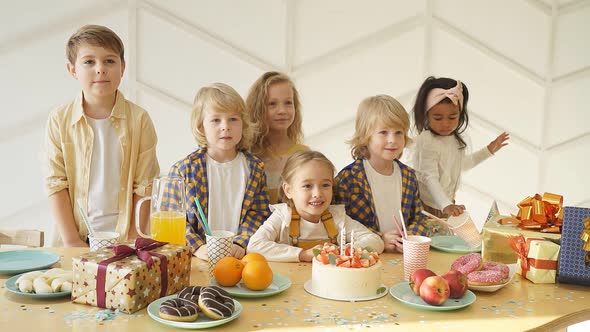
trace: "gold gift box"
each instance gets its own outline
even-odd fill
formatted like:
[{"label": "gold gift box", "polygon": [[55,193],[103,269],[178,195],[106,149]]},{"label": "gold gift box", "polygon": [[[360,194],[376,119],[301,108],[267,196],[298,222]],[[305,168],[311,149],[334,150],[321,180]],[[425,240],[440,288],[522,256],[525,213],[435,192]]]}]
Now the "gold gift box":
[{"label": "gold gift box", "polygon": [[527,256],[527,261],[524,265],[527,270],[523,275],[523,266],[520,258],[518,259],[516,272],[522,275],[529,280],[535,283],[555,283],[557,270],[557,262],[560,250],[560,246],[552,242],[544,240],[530,240],[529,250]]},{"label": "gold gift box", "polygon": [[[104,248],[94,252],[90,252],[74,258],[72,262],[73,270],[72,302],[119,310],[126,313],[132,313],[145,307],[153,301],[163,296],[161,292],[162,264],[160,257],[152,256],[153,260],[151,265],[141,260],[134,254],[117,261],[109,263],[106,267],[104,282],[104,306],[100,305],[101,301],[97,297],[97,282],[100,263],[115,256],[114,250],[108,248]],[[191,252],[189,247],[170,244],[165,245],[148,251],[165,257],[167,261],[167,274],[166,295],[174,294],[189,285],[191,265]]]},{"label": "gold gift box", "polygon": [[483,241],[482,252],[483,261],[488,261],[501,262],[507,264],[511,264],[516,263],[518,258],[516,254],[509,245],[509,237],[521,234],[527,238],[542,238],[557,244],[561,243],[561,234],[553,233],[546,233],[522,229],[512,225],[501,225],[499,221],[510,216],[494,215],[484,225],[482,232]]}]

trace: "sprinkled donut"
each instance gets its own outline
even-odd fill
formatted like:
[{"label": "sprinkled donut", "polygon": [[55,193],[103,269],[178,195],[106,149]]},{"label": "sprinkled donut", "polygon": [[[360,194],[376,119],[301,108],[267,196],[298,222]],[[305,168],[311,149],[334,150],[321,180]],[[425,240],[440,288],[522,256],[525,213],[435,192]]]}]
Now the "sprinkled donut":
[{"label": "sprinkled donut", "polygon": [[183,288],[179,293],[177,298],[181,298],[192,301],[193,303],[198,304],[198,301],[202,287],[200,286],[191,286]]},{"label": "sprinkled donut", "polygon": [[471,253],[473,254],[468,254],[460,257],[455,260],[451,266],[451,270],[455,270],[460,272],[466,275],[474,271],[480,270],[482,266],[482,258],[480,254],[476,253]]},{"label": "sprinkled donut", "polygon": [[484,262],[483,265],[482,270],[489,270],[496,271],[500,272],[504,279],[507,279],[509,276],[509,271],[510,273],[509,267],[505,264],[497,262]]},{"label": "sprinkled donut", "polygon": [[468,284],[472,286],[486,286],[503,284],[506,281],[501,272],[493,270],[479,270],[481,271],[476,271],[469,273],[467,277],[468,279]]},{"label": "sprinkled donut", "polygon": [[207,317],[217,320],[231,316],[234,311],[234,301],[226,291],[216,286],[210,286],[208,287],[202,287],[198,302],[200,308]]},{"label": "sprinkled donut", "polygon": [[184,299],[180,298],[173,298],[165,301],[160,305],[159,312],[159,316],[164,319],[168,320],[177,321],[188,322],[196,320],[198,316],[198,308],[196,304],[189,300]]}]

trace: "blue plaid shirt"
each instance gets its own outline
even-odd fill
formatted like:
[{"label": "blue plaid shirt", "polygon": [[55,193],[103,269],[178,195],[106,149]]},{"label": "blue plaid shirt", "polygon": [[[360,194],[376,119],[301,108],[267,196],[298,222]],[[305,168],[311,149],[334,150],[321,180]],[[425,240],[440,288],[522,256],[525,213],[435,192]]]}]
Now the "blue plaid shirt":
[{"label": "blue plaid shirt", "polygon": [[[377,217],[372,194],[372,191],[367,178],[362,159],[357,159],[340,171],[336,178],[336,182],[334,200],[333,204],[344,204],[346,208],[346,212],[351,218],[360,222],[377,234],[381,236],[383,235],[379,228],[379,222]],[[401,171],[402,187],[401,210],[407,225],[407,229],[409,233],[419,235],[427,235],[426,217],[421,214],[422,207],[417,180],[414,170],[404,164],[398,160],[395,160],[399,166]]]},{"label": "blue plaid shirt", "polygon": [[[186,195],[186,207],[187,213],[186,234],[187,244],[193,247],[195,251],[205,243],[205,232],[196,217],[197,209],[194,199],[198,198],[206,217],[208,213],[208,187],[206,157],[206,149],[203,148],[195,151],[173,165],[169,172],[169,176],[178,176],[184,179]],[[270,215],[268,194],[265,175],[262,161],[253,155],[245,151],[241,151],[247,160],[250,173],[246,186],[240,214],[240,221],[234,243],[246,248],[250,238]],[[164,202],[168,201],[172,204],[171,196],[175,195],[175,188],[166,188]]]}]

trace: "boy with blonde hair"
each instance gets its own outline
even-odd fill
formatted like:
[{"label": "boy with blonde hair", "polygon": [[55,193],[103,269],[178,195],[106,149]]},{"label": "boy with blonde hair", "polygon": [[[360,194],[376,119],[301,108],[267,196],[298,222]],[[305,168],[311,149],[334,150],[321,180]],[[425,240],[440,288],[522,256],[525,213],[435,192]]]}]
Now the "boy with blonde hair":
[{"label": "boy with blonde hair", "polygon": [[[247,151],[250,147],[253,137],[253,130],[248,118],[244,101],[236,91],[226,84],[214,83],[199,90],[195,98],[191,118],[192,131],[199,148],[173,165],[169,172],[169,176],[178,176],[184,179],[186,195],[187,225],[186,234],[187,244],[193,247],[196,256],[202,259],[209,259],[204,229],[197,219],[197,200],[212,230],[224,230],[236,233],[230,255],[239,258],[243,257],[250,238],[269,216],[269,201],[263,164],[259,159]],[[164,201],[169,200],[169,204],[173,204],[171,198],[174,194],[173,188],[168,188]]]},{"label": "boy with blonde hair", "polygon": [[413,170],[399,161],[405,146],[411,142],[408,136],[409,116],[401,104],[392,97],[383,94],[365,98],[359,105],[356,117],[355,133],[350,142],[352,146],[352,157],[356,160],[341,170],[336,178],[335,203],[345,205],[347,214],[381,236],[384,242],[386,252],[403,252],[401,237],[394,224],[393,215],[398,216],[401,210],[409,233],[423,235],[427,233],[425,219],[421,212],[422,208],[416,176]]},{"label": "boy with blonde hair", "polygon": [[[66,48],[67,69],[73,78],[79,81],[82,90],[78,97],[71,102],[54,110],[49,116],[46,131],[46,155],[47,159],[45,185],[56,227],[52,246],[87,246],[87,230],[77,205],[87,214],[90,223],[95,231],[117,231],[121,236],[121,240],[138,237],[134,225],[134,204],[142,197],[150,194],[152,180],[159,172],[156,150],[157,138],[153,124],[147,112],[126,99],[118,89],[125,68],[124,47],[119,37],[107,27],[95,25],[87,25],[82,27],[69,38]],[[142,214],[142,224],[147,222],[147,214]]]}]

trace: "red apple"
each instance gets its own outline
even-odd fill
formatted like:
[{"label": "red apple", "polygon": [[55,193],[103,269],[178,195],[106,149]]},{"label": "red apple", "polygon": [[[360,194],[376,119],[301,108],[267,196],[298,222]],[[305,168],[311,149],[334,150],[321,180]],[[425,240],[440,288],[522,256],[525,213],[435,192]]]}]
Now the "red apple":
[{"label": "red apple", "polygon": [[450,290],[450,296],[448,297],[455,299],[463,297],[468,288],[468,282],[467,278],[464,274],[460,272],[455,270],[450,270],[441,276],[448,282]]},{"label": "red apple", "polygon": [[437,306],[441,305],[449,298],[450,292],[449,284],[445,279],[440,276],[432,276],[425,279],[422,283],[420,287],[420,297],[428,304]]},{"label": "red apple", "polygon": [[425,279],[431,276],[436,276],[436,274],[432,271],[428,269],[419,269],[412,272],[409,278],[409,285],[416,295],[420,295],[420,291],[419,290],[422,283]]}]

